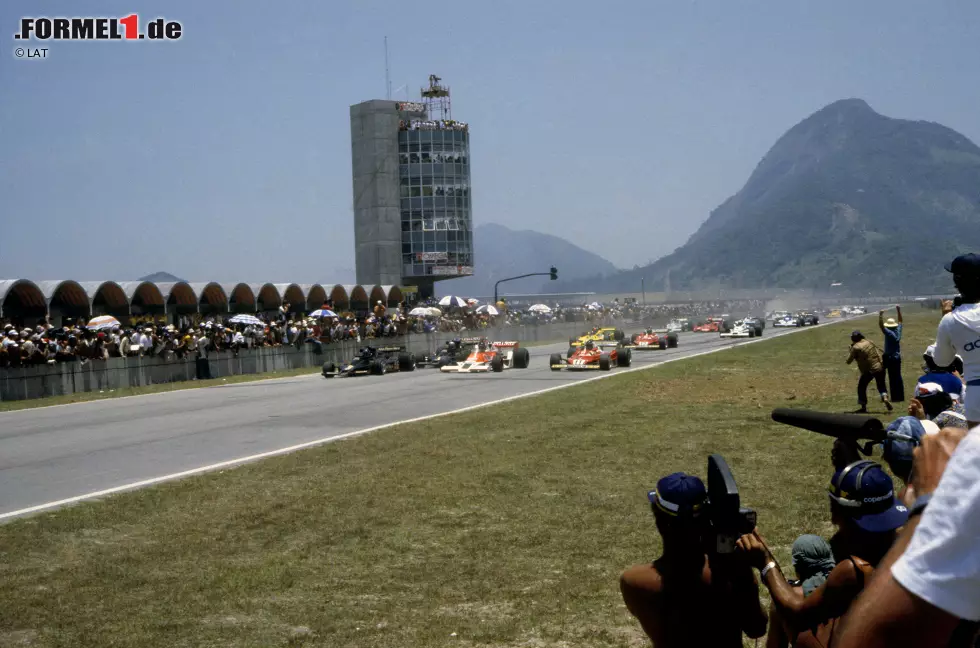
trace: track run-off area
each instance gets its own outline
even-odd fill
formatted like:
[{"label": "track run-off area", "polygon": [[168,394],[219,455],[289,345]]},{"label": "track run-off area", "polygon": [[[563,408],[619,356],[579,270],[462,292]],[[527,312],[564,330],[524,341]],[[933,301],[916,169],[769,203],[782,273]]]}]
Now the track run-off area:
[{"label": "track run-off area", "polygon": [[[607,371],[550,371],[548,360],[551,352],[565,353],[567,342],[531,347],[530,367],[493,374],[454,375],[428,369],[382,376],[324,379],[319,374],[30,409],[0,413],[0,521],[200,473],[221,469],[405,423],[420,423],[431,418],[529,396],[627,372],[640,371],[668,362],[754,343],[812,328],[767,329],[762,339],[724,339],[713,333],[682,333],[676,349],[633,352],[632,367]],[[836,318],[819,326],[844,321]]]}]

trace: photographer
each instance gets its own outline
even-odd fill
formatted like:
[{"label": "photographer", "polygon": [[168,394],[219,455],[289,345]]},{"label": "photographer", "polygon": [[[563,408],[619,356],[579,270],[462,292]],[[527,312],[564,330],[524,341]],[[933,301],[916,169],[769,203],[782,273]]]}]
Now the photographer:
[{"label": "photographer", "polygon": [[658,530],[663,540],[663,552],[653,563],[634,566],[621,575],[620,586],[624,601],[631,614],[636,617],[656,648],[703,646],[740,648],[742,631],[752,638],[762,637],[766,630],[767,618],[759,599],[758,586],[750,567],[733,555],[723,557],[705,550],[709,526],[705,485],[699,478],[676,472],[660,480],[656,490],[648,494]]},{"label": "photographer", "polygon": [[736,544],[753,566],[760,570],[762,581],[771,594],[774,612],[772,622],[774,626],[778,623],[793,646],[828,646],[838,619],[844,615],[894,541],[895,533],[907,520],[907,509],[896,501],[891,479],[878,464],[864,459],[852,463],[834,473],[830,486],[831,522],[839,528],[830,542],[837,563],[824,582],[808,596],[793,588],[787,581],[761,535],[756,531],[741,537]]},{"label": "photographer", "polygon": [[[957,354],[961,355],[964,368],[963,378],[967,387],[964,396],[965,413],[970,429],[980,423],[980,329],[980,257],[977,253],[958,256],[944,268],[953,274],[954,284],[961,295],[961,303],[943,316],[938,327],[933,358],[936,365],[942,367],[953,364]],[[944,302],[944,312],[950,306]]]}]

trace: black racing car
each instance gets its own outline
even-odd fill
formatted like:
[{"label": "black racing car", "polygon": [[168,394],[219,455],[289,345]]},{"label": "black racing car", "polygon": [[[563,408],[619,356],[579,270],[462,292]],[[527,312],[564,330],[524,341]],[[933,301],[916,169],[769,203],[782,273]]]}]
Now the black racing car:
[{"label": "black racing car", "polygon": [[818,324],[820,318],[815,313],[807,311],[802,311],[797,314],[797,326],[813,326]]},{"label": "black racing car", "polygon": [[336,363],[330,362],[324,364],[322,370],[323,377],[330,378],[337,376],[346,377],[360,375],[383,375],[390,372],[407,371],[414,371],[417,362],[414,354],[407,352],[404,346],[389,346],[375,347],[367,346],[361,348],[356,357],[349,363],[340,368]]},{"label": "black racing car", "polygon": [[455,364],[466,358],[469,351],[469,347],[479,342],[480,338],[455,338],[444,343],[435,353],[423,355],[417,362],[417,367],[421,368],[426,367],[439,368]]},{"label": "black racing car", "polygon": [[744,319],[743,323],[754,328],[755,337],[759,337],[762,336],[763,331],[765,328],[765,321],[763,318],[759,318],[750,316]]}]

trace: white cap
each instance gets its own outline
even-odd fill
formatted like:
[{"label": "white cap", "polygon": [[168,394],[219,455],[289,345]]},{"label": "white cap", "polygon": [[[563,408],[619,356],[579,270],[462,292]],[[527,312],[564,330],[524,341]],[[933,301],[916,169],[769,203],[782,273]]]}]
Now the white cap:
[{"label": "white cap", "polygon": [[926,435],[931,435],[938,434],[940,430],[939,426],[933,421],[927,419],[925,420],[921,420],[920,422],[923,427],[925,431]]}]

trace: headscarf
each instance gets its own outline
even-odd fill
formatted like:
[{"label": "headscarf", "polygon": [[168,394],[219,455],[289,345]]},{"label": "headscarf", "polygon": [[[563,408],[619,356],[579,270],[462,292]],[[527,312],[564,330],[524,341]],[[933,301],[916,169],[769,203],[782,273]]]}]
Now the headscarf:
[{"label": "headscarf", "polygon": [[808,596],[823,584],[836,565],[830,545],[821,537],[811,534],[799,536],[792,546],[792,556],[795,570],[802,583],[804,597]]}]

